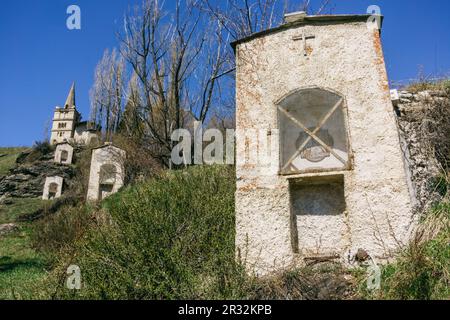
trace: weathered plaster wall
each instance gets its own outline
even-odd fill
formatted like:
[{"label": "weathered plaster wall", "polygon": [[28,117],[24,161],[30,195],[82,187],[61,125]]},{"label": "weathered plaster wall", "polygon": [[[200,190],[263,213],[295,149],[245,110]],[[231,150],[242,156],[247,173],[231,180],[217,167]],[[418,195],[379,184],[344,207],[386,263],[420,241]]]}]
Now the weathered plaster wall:
[{"label": "weathered plaster wall", "polygon": [[[237,189],[236,196],[237,232],[236,245],[240,256],[250,270],[263,274],[292,265],[303,258],[293,252],[291,230],[292,220],[289,196],[289,182],[287,177],[278,175],[279,158],[274,156],[269,166],[243,164],[243,158],[249,149],[258,149],[259,143],[242,137],[239,130],[254,129],[265,129],[270,131],[272,152],[278,153],[276,101],[290,92],[303,87],[315,86],[339,92],[346,100],[351,148],[354,157],[352,170],[343,172],[346,210],[343,216],[348,231],[345,249],[337,245],[334,253],[339,255],[343,261],[349,262],[360,247],[377,260],[387,258],[408,241],[414,223],[410,193],[408,189],[394,112],[390,97],[379,33],[368,29],[365,23],[343,23],[339,24],[320,24],[306,26],[308,34],[315,34],[315,39],[307,40],[309,56],[305,58],[300,42],[291,39],[301,33],[301,26],[289,29],[251,40],[237,46]],[[327,255],[331,253],[329,248],[317,253]]]},{"label": "weathered plaster wall", "polygon": [[[67,165],[72,164],[73,158],[74,149],[70,144],[66,143],[62,144],[60,144],[56,146],[54,161],[57,163],[65,164]],[[62,159],[62,152],[65,151],[67,152],[67,158],[64,162]]]},{"label": "weathered plaster wall", "polygon": [[87,197],[88,201],[95,201],[99,200],[100,174],[100,170],[103,165],[110,164],[115,166],[116,170],[116,177],[114,185],[111,193],[117,193],[124,183],[124,160],[126,155],[125,151],[111,145],[108,145],[103,147],[92,150],[92,155],[89,181]]}]

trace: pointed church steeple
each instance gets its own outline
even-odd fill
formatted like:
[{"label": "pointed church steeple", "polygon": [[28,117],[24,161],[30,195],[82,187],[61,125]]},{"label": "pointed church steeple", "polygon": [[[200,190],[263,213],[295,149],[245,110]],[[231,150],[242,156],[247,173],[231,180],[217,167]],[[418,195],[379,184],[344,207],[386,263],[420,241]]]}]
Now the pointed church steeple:
[{"label": "pointed church steeple", "polygon": [[64,108],[68,109],[69,108],[75,108],[76,104],[75,103],[75,82],[73,82],[73,83],[66,101],[64,105]]}]

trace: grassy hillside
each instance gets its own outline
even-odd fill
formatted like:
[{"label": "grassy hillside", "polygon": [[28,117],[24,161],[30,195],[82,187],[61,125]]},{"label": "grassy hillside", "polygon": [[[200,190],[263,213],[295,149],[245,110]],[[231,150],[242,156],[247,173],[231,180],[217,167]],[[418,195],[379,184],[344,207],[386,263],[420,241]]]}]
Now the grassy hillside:
[{"label": "grassy hillside", "polygon": [[[49,279],[48,287],[57,287],[56,298],[125,299],[163,299],[239,297],[239,293],[228,291],[235,286],[229,285],[242,275],[240,268],[234,261],[234,170],[226,167],[214,167],[202,168],[198,167],[186,171],[168,172],[146,183],[131,187],[105,201],[101,209],[79,208],[77,221],[94,221],[83,234],[74,232],[75,246],[65,246],[69,241],[61,238],[59,247],[55,238],[58,233],[76,213],[72,211],[65,215],[64,210],[45,223],[46,228],[41,228],[40,242],[52,243],[46,250],[60,252],[63,258]],[[72,264],[79,265],[83,276],[84,289],[76,293],[69,292],[60,280],[68,265]]]},{"label": "grassy hillside", "polygon": [[22,147],[18,147],[14,148],[0,148],[0,177],[7,174],[9,170],[13,168],[15,164],[15,162],[20,153],[26,150],[28,148]]},{"label": "grassy hillside", "polygon": [[426,81],[422,81],[420,80],[418,81],[410,84],[406,87],[404,89],[411,92],[415,93],[427,90],[446,90],[450,93],[450,80],[445,80],[437,82]]},{"label": "grassy hillside", "polygon": [[[20,224],[20,231],[0,239],[0,299],[46,298],[51,299],[316,299],[352,299],[358,297],[385,299],[449,299],[449,227],[450,205],[444,203],[429,214],[423,222],[419,236],[395,263],[384,268],[381,291],[369,294],[362,289],[359,296],[357,278],[361,278],[361,288],[365,283],[365,269],[350,271],[336,265],[313,266],[281,274],[268,279],[257,279],[247,276],[240,265],[235,261],[234,244],[235,229],[234,216],[235,173],[233,168],[224,166],[205,167],[163,173],[147,181],[127,188],[107,199],[100,206],[89,206],[67,202],[58,212],[46,215],[38,221]],[[25,200],[16,199],[13,205],[0,208],[0,223],[15,221],[18,216],[32,211],[48,204],[37,199]],[[67,267],[76,264],[81,269],[82,289],[77,292],[66,289]]]},{"label": "grassy hillside", "polygon": [[45,202],[39,199],[13,199],[12,205],[0,205],[0,224],[15,223],[19,229],[11,234],[0,236],[0,299],[21,299],[28,298],[35,292],[32,288],[38,280],[42,279],[45,275],[46,260],[43,255],[33,249],[30,236],[32,233],[32,223],[17,223],[16,220],[20,215],[32,213],[43,206]]},{"label": "grassy hillside", "polygon": [[[2,222],[15,221],[18,216],[44,206],[46,214],[38,221],[23,224],[20,231],[1,239],[0,286],[0,299],[35,299],[39,298],[56,299],[217,299],[256,298],[291,299],[309,297],[313,300],[322,295],[321,288],[333,279],[335,291],[327,286],[327,297],[335,299],[345,298],[348,272],[336,266],[313,270],[304,273],[295,271],[262,281],[247,276],[240,265],[235,261],[234,248],[235,223],[234,218],[235,173],[233,167],[197,167],[175,172],[166,172],[146,182],[132,186],[109,198],[98,207],[71,203],[62,207],[58,212],[49,214],[48,204],[37,200],[20,200],[3,211]],[[65,285],[67,267],[74,264],[81,267],[83,286],[81,291],[69,291]]]}]

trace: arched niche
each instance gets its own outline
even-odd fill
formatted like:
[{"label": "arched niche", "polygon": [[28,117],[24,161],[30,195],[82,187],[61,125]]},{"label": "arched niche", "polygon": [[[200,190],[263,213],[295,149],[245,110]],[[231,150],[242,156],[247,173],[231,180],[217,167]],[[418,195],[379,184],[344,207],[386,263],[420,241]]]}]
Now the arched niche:
[{"label": "arched niche", "polygon": [[330,90],[316,87],[298,89],[284,97],[277,102],[278,116],[278,122],[280,133],[280,174],[287,175],[312,172],[335,171],[347,170],[351,168],[351,160],[347,124],[345,98],[341,95]]},{"label": "arched niche", "polygon": [[69,157],[69,152],[66,150],[62,150],[61,153],[61,162],[64,163],[68,161]]},{"label": "arched niche", "polygon": [[57,183],[53,182],[49,185],[48,197],[51,201],[51,199],[55,199],[57,197],[59,186]]}]

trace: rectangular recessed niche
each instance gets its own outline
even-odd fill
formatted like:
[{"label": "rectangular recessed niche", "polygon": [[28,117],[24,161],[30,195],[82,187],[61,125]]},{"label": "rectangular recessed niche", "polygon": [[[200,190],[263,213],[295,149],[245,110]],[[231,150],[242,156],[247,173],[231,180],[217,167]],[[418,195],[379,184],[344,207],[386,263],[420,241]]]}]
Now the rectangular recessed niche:
[{"label": "rectangular recessed niche", "polygon": [[299,253],[307,257],[333,255],[345,248],[345,235],[348,231],[345,221],[346,217],[345,213],[346,209],[344,186],[344,175],[333,175],[293,179],[290,180],[290,190],[291,224],[292,244],[294,252]]}]

